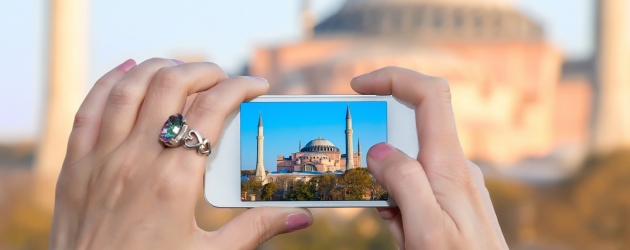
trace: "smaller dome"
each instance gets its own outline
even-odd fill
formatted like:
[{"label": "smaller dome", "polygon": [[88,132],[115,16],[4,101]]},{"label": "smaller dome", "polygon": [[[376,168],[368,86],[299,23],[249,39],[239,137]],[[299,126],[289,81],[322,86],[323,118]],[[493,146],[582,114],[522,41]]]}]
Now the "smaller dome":
[{"label": "smaller dome", "polygon": [[241,182],[247,182],[249,180],[246,176],[242,176],[241,178]]}]

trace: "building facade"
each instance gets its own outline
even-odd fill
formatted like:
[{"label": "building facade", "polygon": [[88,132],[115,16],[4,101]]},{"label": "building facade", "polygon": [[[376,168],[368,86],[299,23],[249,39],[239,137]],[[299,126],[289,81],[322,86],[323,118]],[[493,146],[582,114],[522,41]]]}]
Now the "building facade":
[{"label": "building facade", "polygon": [[315,25],[308,39],[282,45],[257,48],[249,67],[249,74],[267,78],[270,83],[269,94],[355,94],[349,83],[352,77],[384,67],[394,65],[445,78],[450,84],[458,132],[462,146],[468,158],[507,169],[524,160],[557,155],[561,157],[582,155],[587,141],[592,91],[588,78],[567,79],[562,75],[563,56],[560,50],[544,39],[544,30],[536,21],[519,12],[510,1],[498,0],[398,0],[386,1],[364,0],[349,0],[335,13]]},{"label": "building facade", "polygon": [[344,171],[349,169],[362,167],[361,162],[361,155],[360,142],[358,142],[358,152],[354,154],[353,145],[352,119],[349,105],[346,114],[345,144],[346,148],[346,154],[341,154],[340,149],[327,140],[320,137],[307,143],[303,148],[300,140],[299,152],[292,153],[288,158],[280,154],[277,159],[277,171],[281,173],[289,173],[298,171],[302,172],[306,171],[327,172]]},{"label": "building facade", "polygon": [[360,145],[357,153],[351,153],[352,157],[349,165],[348,162],[348,154],[342,154],[339,148],[326,139],[320,137],[309,142],[297,152],[291,153],[287,158],[280,154],[277,159],[277,172],[281,173],[304,172],[309,172],[313,171],[320,172],[328,172],[343,171],[354,168],[362,168]]}]

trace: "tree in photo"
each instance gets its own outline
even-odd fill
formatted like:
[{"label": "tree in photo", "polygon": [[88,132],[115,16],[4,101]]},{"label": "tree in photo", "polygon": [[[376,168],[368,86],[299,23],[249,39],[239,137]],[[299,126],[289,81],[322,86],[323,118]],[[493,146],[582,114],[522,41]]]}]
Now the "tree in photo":
[{"label": "tree in photo", "polygon": [[371,179],[373,179],[369,189],[370,189],[370,196],[372,200],[387,200],[388,198],[388,194],[386,190],[373,178]]},{"label": "tree in photo", "polygon": [[259,195],[261,190],[262,190],[262,182],[256,178],[254,177],[252,178],[250,178],[249,181],[246,182],[249,188],[249,191],[247,192],[254,194]]},{"label": "tree in photo", "polygon": [[287,198],[291,200],[301,201],[305,201],[314,200],[315,198],[315,184],[312,182],[299,181],[295,181],[295,182],[292,189],[290,189],[288,193]]},{"label": "tree in photo", "polygon": [[241,176],[246,176],[246,177],[255,175],[255,170],[241,170]]},{"label": "tree in photo", "polygon": [[276,183],[272,182],[266,184],[262,187],[261,200],[268,201],[273,200],[273,197],[276,191]]},{"label": "tree in photo", "polygon": [[369,190],[372,185],[373,179],[367,168],[357,168],[348,170],[344,173],[341,179],[342,186],[344,186],[345,190],[345,200],[365,200],[369,199]]},{"label": "tree in photo", "polygon": [[323,174],[323,175],[316,177],[310,180],[315,184],[318,197],[316,197],[320,200],[333,200],[333,195],[332,191],[336,188],[337,184],[337,176],[333,174]]}]

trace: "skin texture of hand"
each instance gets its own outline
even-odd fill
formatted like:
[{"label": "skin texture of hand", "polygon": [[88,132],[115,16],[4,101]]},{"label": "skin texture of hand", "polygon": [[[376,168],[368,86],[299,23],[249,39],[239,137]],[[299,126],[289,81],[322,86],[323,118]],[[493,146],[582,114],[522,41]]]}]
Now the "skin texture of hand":
[{"label": "skin texture of hand", "polygon": [[475,164],[466,159],[458,139],[451,102],[451,95],[448,83],[443,79],[424,75],[414,71],[393,67],[388,67],[354,78],[351,83],[354,90],[362,94],[391,95],[415,107],[417,131],[420,148],[417,158],[413,159],[385,142],[374,146],[368,151],[367,163],[371,172],[398,204],[398,208],[382,208],[378,209],[380,215],[386,222],[400,249],[508,249],[504,239],[480,170]]},{"label": "skin texture of hand", "polygon": [[228,77],[217,65],[210,63],[186,63],[176,60],[153,58],[138,65],[132,60],[128,60],[99,79],[88,94],[76,115],[73,129],[69,140],[67,154],[57,183],[55,208],[50,245],[50,249],[252,249],[275,235],[300,229],[312,224],[312,215],[307,209],[293,208],[256,208],[245,211],[217,231],[207,232],[197,226],[194,215],[194,209],[201,191],[206,157],[183,147],[167,148],[157,140],[163,125],[170,115],[182,113],[190,126],[215,145],[225,119],[243,101],[265,93],[269,87],[265,79],[250,77]]}]

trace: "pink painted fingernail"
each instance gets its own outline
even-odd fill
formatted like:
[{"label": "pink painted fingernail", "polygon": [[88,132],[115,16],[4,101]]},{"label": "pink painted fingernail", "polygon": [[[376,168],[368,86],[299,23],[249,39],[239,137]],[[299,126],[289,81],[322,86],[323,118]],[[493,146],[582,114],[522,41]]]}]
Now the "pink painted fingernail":
[{"label": "pink painted fingernail", "polygon": [[186,62],[176,59],[171,59],[176,62],[177,65],[180,65],[185,63]]},{"label": "pink painted fingernail", "polygon": [[386,143],[387,142],[383,142],[373,146],[368,152],[369,156],[377,161],[381,161],[388,156],[394,152],[398,150],[390,144]]},{"label": "pink painted fingernail", "polygon": [[136,62],[132,59],[129,59],[127,60],[118,66],[117,65],[116,69],[124,72],[128,72],[130,70],[134,67],[136,66]]},{"label": "pink painted fingernail", "polygon": [[303,214],[292,214],[287,217],[286,222],[288,232],[289,231],[294,231],[299,230],[305,228],[309,226],[309,218],[307,215]]}]

